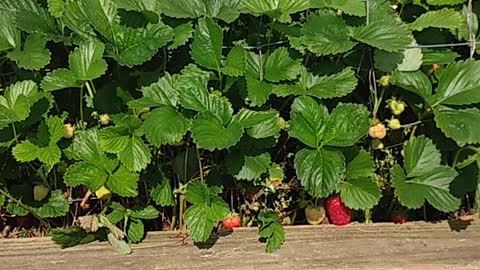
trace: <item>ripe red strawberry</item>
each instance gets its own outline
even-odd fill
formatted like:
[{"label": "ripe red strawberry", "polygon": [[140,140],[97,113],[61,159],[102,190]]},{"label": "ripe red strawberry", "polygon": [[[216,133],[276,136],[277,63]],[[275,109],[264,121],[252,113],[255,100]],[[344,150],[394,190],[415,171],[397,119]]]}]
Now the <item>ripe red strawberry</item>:
[{"label": "ripe red strawberry", "polygon": [[235,213],[231,213],[231,214],[222,220],[222,224],[224,228],[228,230],[232,230],[234,228],[240,227],[241,219],[240,215],[239,215]]},{"label": "ripe red strawberry", "polygon": [[392,214],[390,217],[390,221],[394,223],[401,224],[403,224],[407,222],[408,221],[408,217],[406,215],[398,214]]},{"label": "ripe red strawberry", "polygon": [[351,209],[347,208],[342,202],[340,198],[341,197],[337,195],[329,198],[326,202],[325,207],[328,215],[331,222],[332,223],[336,225],[345,225],[349,223],[351,219]]}]

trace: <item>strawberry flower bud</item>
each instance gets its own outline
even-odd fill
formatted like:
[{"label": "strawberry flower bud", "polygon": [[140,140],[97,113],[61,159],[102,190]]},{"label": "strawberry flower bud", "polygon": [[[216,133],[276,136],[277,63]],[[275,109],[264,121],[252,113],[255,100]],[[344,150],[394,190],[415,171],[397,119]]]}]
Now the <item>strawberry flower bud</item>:
[{"label": "strawberry flower bud", "polygon": [[388,127],[393,130],[396,130],[401,128],[401,124],[399,120],[400,119],[393,118],[389,120],[387,120],[388,124]]}]

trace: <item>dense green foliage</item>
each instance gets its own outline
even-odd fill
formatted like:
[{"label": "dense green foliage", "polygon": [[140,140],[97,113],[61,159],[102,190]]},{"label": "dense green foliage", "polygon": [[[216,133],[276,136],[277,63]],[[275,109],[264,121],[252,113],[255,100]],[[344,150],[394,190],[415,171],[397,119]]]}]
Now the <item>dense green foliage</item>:
[{"label": "dense green foliage", "polygon": [[[63,227],[75,220],[74,227],[52,230],[53,238],[64,247],[100,240],[108,241],[123,254],[131,251],[125,241],[140,242],[146,229],[186,229],[194,242],[206,242],[220,221],[232,211],[241,212],[244,226],[256,226],[268,252],[276,251],[285,240],[282,225],[295,223],[296,210],[306,200],[324,199],[338,193],[346,206],[356,211],[358,221],[384,220],[395,204],[412,210],[429,207],[433,213],[451,213],[474,201],[480,205],[480,183],[478,175],[480,164],[480,61],[475,60],[475,40],[478,36],[478,0],[470,8],[466,0],[153,0],[0,0],[1,93],[0,98],[0,200],[4,212],[18,216],[32,215],[45,227]],[[91,212],[69,213],[83,196],[87,202],[91,192],[98,198],[90,201]],[[389,127],[387,134],[372,139],[371,128],[382,122]],[[452,46],[447,44],[470,42],[472,46]]]}]

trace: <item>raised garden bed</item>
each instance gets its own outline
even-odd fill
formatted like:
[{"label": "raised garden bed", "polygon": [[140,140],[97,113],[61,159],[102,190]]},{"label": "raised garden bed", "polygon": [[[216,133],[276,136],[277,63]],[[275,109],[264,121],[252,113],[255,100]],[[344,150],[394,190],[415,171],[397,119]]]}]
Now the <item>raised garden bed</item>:
[{"label": "raised garden bed", "polygon": [[273,254],[264,253],[264,245],[258,242],[257,230],[252,228],[240,228],[231,233],[220,236],[215,235],[209,242],[201,246],[195,246],[188,238],[183,246],[176,232],[163,232],[149,233],[143,242],[133,246],[133,253],[127,256],[123,256],[114,251],[107,243],[94,243],[62,250],[48,238],[10,239],[0,240],[0,269],[7,269],[166,269],[296,269],[330,269],[435,270],[457,270],[480,269],[480,222],[469,223],[456,221],[435,223],[415,222],[398,225],[389,223],[363,224],[352,224],[341,227],[331,225],[309,226],[285,226],[286,240],[283,248]]}]

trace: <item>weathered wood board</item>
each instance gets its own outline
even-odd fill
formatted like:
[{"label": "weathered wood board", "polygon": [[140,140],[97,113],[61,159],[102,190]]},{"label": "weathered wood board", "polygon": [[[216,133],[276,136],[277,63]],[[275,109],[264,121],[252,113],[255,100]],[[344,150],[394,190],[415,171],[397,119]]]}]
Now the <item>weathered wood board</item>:
[{"label": "weathered wood board", "polygon": [[214,269],[222,270],[233,269],[366,269],[399,270],[403,269],[428,270],[459,270],[480,269],[480,221],[467,225],[457,222],[449,223],[445,222],[433,223],[416,222],[401,225],[389,224],[352,224],[344,227],[326,226],[306,226],[286,227],[286,243],[276,254],[266,254],[262,243],[257,242],[257,229],[241,228],[230,234],[219,237],[210,249],[200,248],[192,244],[190,240],[182,246],[174,232],[150,233],[142,243],[133,246],[133,254],[126,256],[119,255],[106,243],[95,243],[63,250],[58,247],[48,238],[18,239],[0,239],[0,269],[73,269],[77,270],[96,269]]}]

